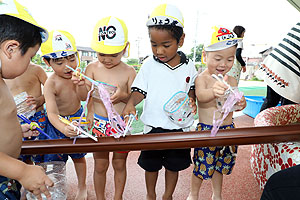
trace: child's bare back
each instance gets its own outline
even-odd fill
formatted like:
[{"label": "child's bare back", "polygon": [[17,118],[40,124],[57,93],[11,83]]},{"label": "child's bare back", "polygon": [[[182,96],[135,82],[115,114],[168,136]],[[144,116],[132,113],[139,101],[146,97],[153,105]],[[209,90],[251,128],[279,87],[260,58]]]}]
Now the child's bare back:
[{"label": "child's bare back", "polygon": [[35,64],[31,63],[30,63],[27,70],[20,76],[15,78],[16,79],[5,79],[5,81],[13,96],[17,95],[25,91],[27,92],[27,94],[34,98],[37,98],[39,102],[37,103],[39,104],[35,110],[39,111],[43,109],[44,99],[42,96],[42,89],[41,85],[45,85],[44,84],[47,78],[47,76],[44,70],[39,66]]}]

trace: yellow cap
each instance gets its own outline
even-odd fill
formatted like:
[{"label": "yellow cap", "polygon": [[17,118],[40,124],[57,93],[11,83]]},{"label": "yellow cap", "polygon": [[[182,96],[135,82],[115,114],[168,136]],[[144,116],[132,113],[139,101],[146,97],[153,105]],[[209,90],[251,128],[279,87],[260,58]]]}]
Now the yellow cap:
[{"label": "yellow cap", "polygon": [[27,9],[27,8],[18,3],[16,0],[0,0],[0,15],[7,15],[15,17],[27,22],[33,25],[42,29],[41,34],[42,42],[45,42],[48,38],[48,31],[44,28],[37,24],[37,23]]},{"label": "yellow cap", "polygon": [[209,36],[207,40],[205,41],[204,48],[205,51],[216,51],[225,49],[233,46],[237,44],[238,41],[242,40],[242,38],[238,38],[236,35],[236,34],[225,28],[214,26],[216,27],[212,27],[212,32]]},{"label": "yellow cap", "polygon": [[[128,31],[124,21],[115,17],[109,16],[98,21],[94,28],[92,41],[91,44],[91,48],[97,52],[99,52],[105,54],[114,54],[123,51],[126,46],[128,42]],[[129,49],[129,44],[126,52],[128,55]]]},{"label": "yellow cap", "polygon": [[149,26],[162,25],[169,25],[178,26],[183,28],[184,26],[184,21],[183,16],[179,9],[176,6],[168,4],[162,4],[158,6],[157,6],[151,14],[146,24],[149,28]]},{"label": "yellow cap", "polygon": [[49,38],[46,42],[41,45],[42,56],[44,57],[53,58],[59,58],[64,57],[77,53],[77,50],[74,37],[68,32],[60,30],[57,30],[49,32]]}]

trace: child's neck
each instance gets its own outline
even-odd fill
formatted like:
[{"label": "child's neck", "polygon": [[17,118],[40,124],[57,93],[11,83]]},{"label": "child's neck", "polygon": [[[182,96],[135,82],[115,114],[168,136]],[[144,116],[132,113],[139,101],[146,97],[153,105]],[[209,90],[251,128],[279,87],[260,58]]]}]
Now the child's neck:
[{"label": "child's neck", "polygon": [[172,68],[174,68],[181,63],[181,58],[179,54],[177,52],[176,54],[172,59],[171,57],[171,61],[170,59],[166,64],[167,64]]}]

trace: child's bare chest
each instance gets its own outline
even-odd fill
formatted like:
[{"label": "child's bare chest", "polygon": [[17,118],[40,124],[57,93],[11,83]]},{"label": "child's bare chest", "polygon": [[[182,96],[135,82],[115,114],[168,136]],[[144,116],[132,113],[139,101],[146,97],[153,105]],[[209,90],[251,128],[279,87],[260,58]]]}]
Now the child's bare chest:
[{"label": "child's bare chest", "polygon": [[94,80],[104,82],[115,86],[120,85],[122,85],[126,83],[126,77],[127,77],[124,73],[124,71],[120,70],[110,70],[112,71],[106,70],[99,70],[98,72],[94,72],[93,75],[94,76],[93,78]]},{"label": "child's bare chest", "polygon": [[56,84],[55,92],[56,100],[58,104],[62,104],[66,103],[70,104],[70,102],[75,102],[80,101],[78,98],[76,91],[76,87],[75,86],[72,82],[71,80],[65,80],[67,81],[62,81],[58,84]]}]

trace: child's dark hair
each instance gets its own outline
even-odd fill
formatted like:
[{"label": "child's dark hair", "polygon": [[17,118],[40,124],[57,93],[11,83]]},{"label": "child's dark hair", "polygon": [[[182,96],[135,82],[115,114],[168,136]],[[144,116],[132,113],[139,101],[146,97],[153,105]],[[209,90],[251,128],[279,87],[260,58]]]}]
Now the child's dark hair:
[{"label": "child's dark hair", "polygon": [[157,25],[153,26],[149,26],[148,29],[150,32],[150,29],[155,28],[153,29],[161,30],[165,30],[169,32],[177,41],[178,44],[180,40],[180,39],[183,34],[183,29],[182,27],[167,25]]},{"label": "child's dark hair", "polygon": [[20,44],[21,55],[24,55],[30,47],[33,47],[38,44],[41,44],[42,41],[40,31],[41,33],[42,29],[22,20],[18,18],[7,15],[0,15],[0,43],[1,45],[4,41],[11,40],[15,40],[19,42]]},{"label": "child's dark hair", "polygon": [[236,37],[241,37],[242,34],[245,30],[246,29],[242,26],[237,25],[237,26],[234,27],[233,32],[238,36]]}]

